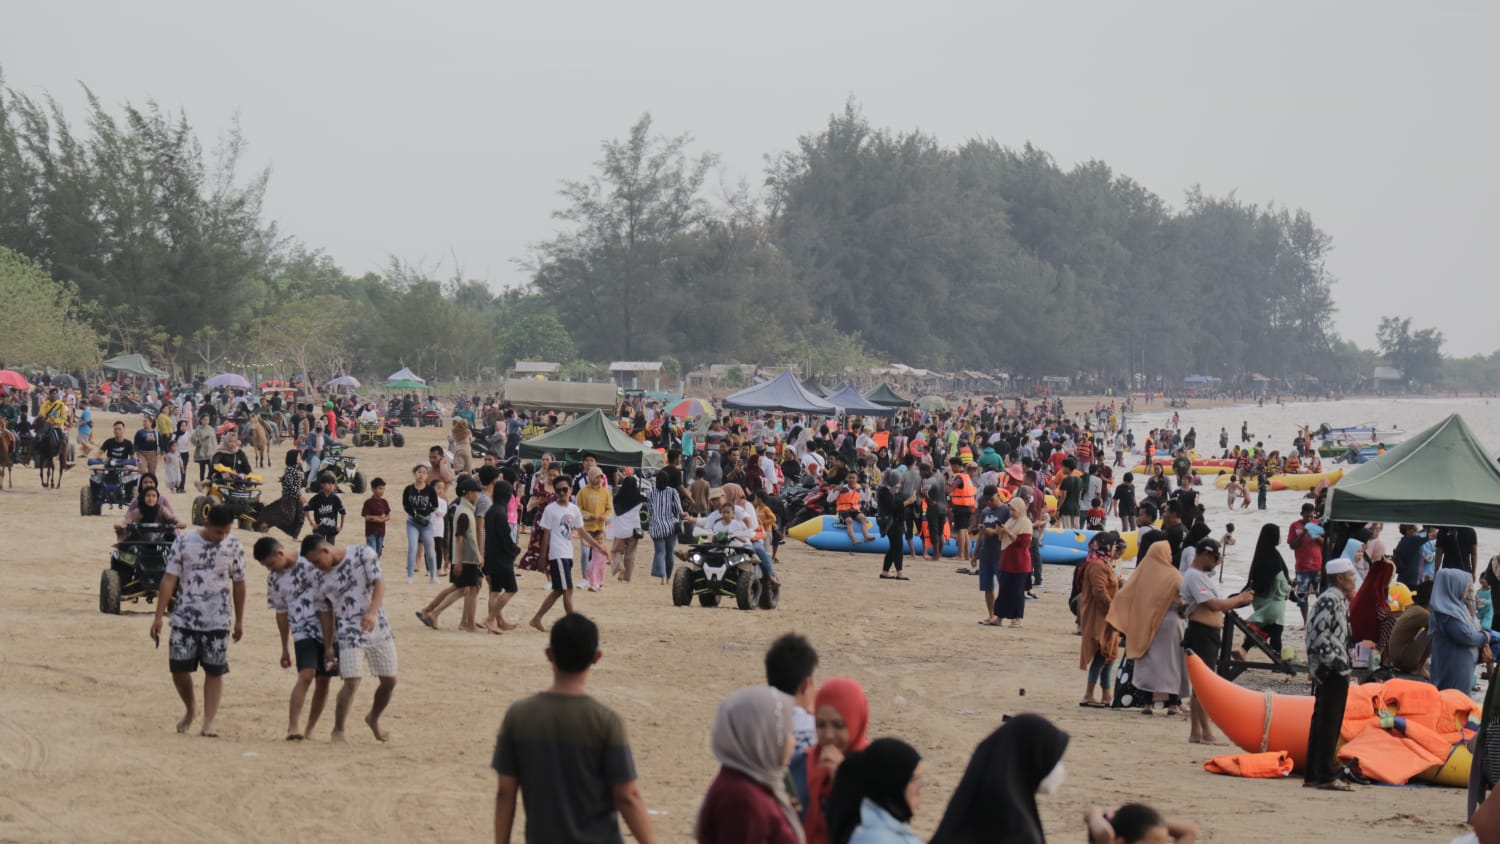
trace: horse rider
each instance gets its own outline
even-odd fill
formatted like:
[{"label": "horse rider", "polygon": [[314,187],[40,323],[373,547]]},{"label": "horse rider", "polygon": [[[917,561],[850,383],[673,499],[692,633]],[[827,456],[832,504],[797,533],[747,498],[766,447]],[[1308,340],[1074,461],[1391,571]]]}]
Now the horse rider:
[{"label": "horse rider", "polygon": [[259,402],[258,413],[261,420],[267,427],[270,433],[269,439],[271,443],[275,443],[280,438],[281,426],[279,419],[279,414],[270,403],[269,399],[266,395],[262,395]]},{"label": "horse rider", "polygon": [[65,402],[59,398],[57,387],[51,387],[48,392],[48,398],[41,406],[37,415],[39,420],[45,420],[48,426],[47,432],[56,441],[66,457],[66,430],[70,416],[70,412]]}]

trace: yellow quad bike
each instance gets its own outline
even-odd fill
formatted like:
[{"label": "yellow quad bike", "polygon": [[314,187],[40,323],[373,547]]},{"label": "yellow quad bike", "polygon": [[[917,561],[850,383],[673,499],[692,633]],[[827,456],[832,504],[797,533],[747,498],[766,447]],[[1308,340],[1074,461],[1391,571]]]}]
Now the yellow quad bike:
[{"label": "yellow quad bike", "polygon": [[215,464],[213,477],[209,480],[205,495],[199,496],[193,501],[191,515],[192,524],[200,526],[206,524],[209,508],[219,504],[225,504],[233,510],[239,525],[261,532],[266,532],[267,526],[260,521],[262,476],[252,474],[237,477],[229,467]]},{"label": "yellow quad bike", "polygon": [[361,422],[356,425],[353,434],[353,446],[358,447],[368,447],[372,446],[389,447],[393,444],[393,434],[383,422]]}]

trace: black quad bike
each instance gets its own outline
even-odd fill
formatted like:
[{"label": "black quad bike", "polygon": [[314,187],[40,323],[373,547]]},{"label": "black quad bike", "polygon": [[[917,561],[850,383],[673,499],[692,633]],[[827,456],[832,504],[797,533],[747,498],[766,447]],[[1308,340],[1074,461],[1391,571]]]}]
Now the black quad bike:
[{"label": "black quad bike", "polygon": [[[343,444],[335,443],[327,447],[319,467],[319,474],[327,473],[333,476],[337,486],[347,485],[352,493],[363,493],[366,489],[366,480],[362,472],[358,471],[355,457],[345,454]],[[317,491],[317,477],[309,478],[308,491]]]},{"label": "black quad bike", "polygon": [[87,461],[92,474],[80,493],[80,514],[85,516],[100,515],[104,506],[127,508],[134,502],[139,478],[136,460],[105,460],[96,458]]},{"label": "black quad bike", "polygon": [[716,607],[721,597],[733,599],[740,610],[775,609],[779,602],[779,586],[764,579],[758,558],[750,547],[721,533],[699,544],[691,545],[677,553],[681,561],[673,573],[672,598],[674,606],[688,606],[696,595],[701,606]]},{"label": "black quad bike", "polygon": [[176,525],[163,523],[134,523],[126,526],[124,538],[117,542],[110,558],[110,566],[101,573],[99,600],[100,612],[107,614],[120,614],[122,601],[136,602],[143,598],[150,604],[156,599],[165,570],[167,554],[175,538]]}]

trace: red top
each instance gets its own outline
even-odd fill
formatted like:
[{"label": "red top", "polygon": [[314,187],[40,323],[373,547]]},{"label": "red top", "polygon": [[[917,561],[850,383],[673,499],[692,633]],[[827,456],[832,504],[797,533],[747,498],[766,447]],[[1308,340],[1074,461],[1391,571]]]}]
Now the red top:
[{"label": "red top", "polygon": [[1310,572],[1320,572],[1322,567],[1322,559],[1321,544],[1318,539],[1306,533],[1307,522],[1300,519],[1291,524],[1288,530],[1288,545],[1293,549],[1295,558],[1295,571],[1299,573]]},{"label": "red top", "polygon": [[698,844],[798,844],[798,839],[781,805],[768,789],[738,771],[726,767],[721,769],[705,795],[700,811],[698,829]]},{"label": "red top", "polygon": [[[361,515],[365,517],[374,517],[387,516],[391,513],[388,499],[371,497],[363,503]],[[365,519],[365,537],[376,536],[384,537],[386,533],[386,523]]]},{"label": "red top", "polygon": [[1031,543],[1029,537],[1018,537],[1002,551],[1000,562],[1000,571],[1008,573],[1029,573],[1033,571],[1031,552]]}]

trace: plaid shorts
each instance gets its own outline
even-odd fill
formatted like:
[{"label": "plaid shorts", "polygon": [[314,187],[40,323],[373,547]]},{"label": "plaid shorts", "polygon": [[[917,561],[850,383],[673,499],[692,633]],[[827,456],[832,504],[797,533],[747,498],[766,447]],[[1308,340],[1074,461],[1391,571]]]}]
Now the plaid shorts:
[{"label": "plaid shorts", "polygon": [[195,673],[201,663],[206,676],[221,676],[229,672],[227,660],[228,631],[198,631],[172,627],[169,639],[169,668],[172,673]]},{"label": "plaid shorts", "polygon": [[357,679],[363,676],[364,664],[367,660],[371,675],[378,677],[397,677],[397,652],[393,638],[381,643],[364,647],[343,645],[339,645],[339,676],[344,679]]}]

